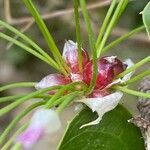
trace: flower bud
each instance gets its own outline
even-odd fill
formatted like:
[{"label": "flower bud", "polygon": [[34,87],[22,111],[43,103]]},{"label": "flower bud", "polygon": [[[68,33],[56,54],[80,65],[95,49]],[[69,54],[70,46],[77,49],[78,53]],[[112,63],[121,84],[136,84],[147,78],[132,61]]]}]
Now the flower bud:
[{"label": "flower bud", "polygon": [[61,123],[58,115],[54,110],[41,108],[41,109],[36,110],[31,119],[28,127],[18,138],[17,142],[21,143],[22,145],[25,149],[29,149],[32,148],[34,144],[35,144],[42,138],[44,134],[49,133],[47,134],[52,134],[59,130],[61,126]]}]

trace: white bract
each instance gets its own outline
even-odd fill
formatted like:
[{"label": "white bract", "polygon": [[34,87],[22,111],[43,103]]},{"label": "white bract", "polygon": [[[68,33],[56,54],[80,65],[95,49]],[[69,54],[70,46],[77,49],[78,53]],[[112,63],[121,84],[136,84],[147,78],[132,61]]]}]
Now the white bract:
[{"label": "white bract", "polygon": [[79,102],[81,102],[87,105],[93,112],[97,112],[98,116],[99,116],[96,120],[81,126],[81,128],[87,126],[94,125],[98,124],[101,120],[104,114],[109,111],[115,108],[118,104],[123,95],[123,93],[121,92],[115,92],[115,93],[105,96],[101,98],[85,98],[78,101]]}]

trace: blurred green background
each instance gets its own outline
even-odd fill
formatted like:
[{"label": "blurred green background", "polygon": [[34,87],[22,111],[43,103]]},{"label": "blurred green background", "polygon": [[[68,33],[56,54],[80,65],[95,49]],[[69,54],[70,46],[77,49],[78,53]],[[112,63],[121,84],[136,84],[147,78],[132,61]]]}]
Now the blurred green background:
[{"label": "blurred green background", "polygon": [[[23,50],[14,45],[7,49],[7,48],[10,43],[0,39],[0,85],[3,85],[9,83],[25,81],[39,81],[43,77],[48,74],[55,71],[47,65],[42,62],[33,56],[27,53]],[[117,55],[120,59],[131,58],[135,62],[139,61],[150,54],[150,43],[148,39],[145,30],[143,33],[125,41],[112,49],[108,53],[103,55]],[[131,0],[127,8],[121,18],[117,26],[110,37],[108,42],[113,40],[123,33],[141,25],[142,25],[142,18],[140,14],[139,14],[150,0]],[[45,20],[46,23],[56,42],[58,46],[61,51],[63,50],[63,46],[66,39],[70,39],[75,41],[75,26],[73,14],[67,14]],[[73,1],[65,0],[34,0],[36,5],[42,14],[48,13],[50,14],[57,11],[63,10],[65,11],[73,7]],[[92,26],[96,37],[98,33],[102,22],[108,9],[108,5],[104,7],[98,8],[89,11],[90,16],[92,21]],[[26,16],[30,16],[24,5],[22,1],[18,0],[10,0],[10,8],[12,17],[18,19]],[[44,40],[44,39],[35,23],[24,33],[40,45],[45,51],[49,52],[48,48]],[[126,96],[123,101],[124,105],[128,107],[131,112],[135,113],[136,111],[135,103],[137,98],[132,96]],[[83,47],[87,49],[90,52],[86,30],[84,22],[81,15],[82,34],[83,40]],[[24,92],[28,92],[32,89],[12,89],[2,94],[5,95],[11,95]],[[6,21],[6,14],[5,13],[6,9],[4,6],[4,0],[0,0],[0,19]],[[87,3],[90,5],[101,2],[107,0],[87,0]],[[150,66],[146,65],[137,71],[136,70],[136,74],[144,69],[149,69]],[[14,25],[17,29],[21,29],[25,24],[16,24]],[[6,119],[8,121],[10,120],[12,113],[2,120]],[[135,84],[131,87],[137,88],[137,84]],[[7,30],[1,30],[10,34]]]}]

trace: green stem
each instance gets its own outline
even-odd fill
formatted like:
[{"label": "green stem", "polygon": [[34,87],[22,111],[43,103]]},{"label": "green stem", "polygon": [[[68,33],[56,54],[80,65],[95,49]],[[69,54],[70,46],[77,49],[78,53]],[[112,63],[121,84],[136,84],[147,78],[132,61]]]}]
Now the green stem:
[{"label": "green stem", "polygon": [[82,72],[82,68],[83,70],[82,65],[82,51],[81,36],[81,31],[80,26],[79,13],[78,9],[79,5],[78,0],[74,0],[74,14],[75,18],[76,30],[76,38],[78,46],[78,60],[80,72]]},{"label": "green stem", "polygon": [[106,29],[109,22],[109,20],[115,7],[118,0],[112,0],[111,4],[108,11],[107,12],[106,16],[101,27],[98,37],[96,42],[96,46],[98,49],[98,47],[101,42],[101,41]]},{"label": "green stem", "polygon": [[49,100],[46,104],[45,107],[48,108],[52,107],[54,102],[57,101],[58,97],[59,99],[61,95],[62,96],[66,91],[71,91],[71,92],[76,90],[76,85],[78,89],[78,85],[82,86],[79,88],[83,88],[79,90],[81,90],[85,92],[86,92],[87,88],[87,86],[82,82],[75,82],[71,83],[62,87],[58,92],[57,90],[57,93],[50,99]]},{"label": "green stem", "polygon": [[76,91],[74,92],[69,94],[63,101],[59,106],[57,110],[57,112],[61,112],[62,110],[72,102],[72,100],[75,100],[73,99],[80,96],[84,93],[80,91]]},{"label": "green stem", "polygon": [[80,3],[82,11],[86,25],[87,30],[88,32],[88,36],[91,50],[92,50],[93,66],[93,75],[89,89],[88,93],[89,92],[90,93],[93,89],[95,87],[97,76],[97,70],[98,72],[97,67],[97,53],[96,49],[94,36],[91,25],[89,15],[88,17],[88,12],[86,7],[86,3],[85,0],[80,0]]},{"label": "green stem", "polygon": [[[69,69],[67,65],[63,59],[56,45],[54,40],[45,24],[41,17],[39,13],[36,9],[34,5],[31,0],[23,0],[26,6],[30,12],[33,16],[35,20],[35,22],[36,22],[44,37],[56,61],[59,65],[61,69],[65,72],[66,72],[66,69],[69,73]],[[64,68],[65,66],[65,70]],[[67,73],[66,74],[67,76]]]},{"label": "green stem", "polygon": [[53,103],[59,98],[60,98],[60,95],[61,97],[68,88],[65,86],[65,87],[59,90],[53,97],[49,99],[47,103],[45,104],[45,108],[49,108],[52,107]]},{"label": "green stem", "polygon": [[52,62],[48,61],[45,57],[34,50],[27,46],[17,40],[12,38],[5,34],[1,33],[0,32],[0,37],[8,41],[13,43],[18,46],[22,48],[33,55],[45,62],[51,66],[53,66],[55,69],[60,70],[57,66],[57,65]]},{"label": "green stem", "polygon": [[6,28],[12,32],[16,35],[18,35],[20,37],[29,44],[33,47],[41,54],[46,58],[47,58],[50,63],[55,64],[55,67],[56,65],[58,69],[59,68],[56,62],[43,50],[34,42],[29,38],[25,35],[13,27],[6,23],[0,20],[0,26],[2,26]]},{"label": "green stem", "polygon": [[146,93],[140,92],[126,88],[127,87],[117,86],[113,86],[112,88],[126,93],[129,94],[136,96],[147,98],[150,98],[150,93]]},{"label": "green stem", "polygon": [[136,28],[130,32],[124,35],[112,42],[102,49],[102,52],[106,52],[107,51],[118,44],[127,39],[131,36],[135,34],[136,33],[140,32],[141,31],[146,27],[143,26],[139,26],[141,27]]},{"label": "green stem", "polygon": [[67,96],[69,96],[73,93],[70,93],[62,97],[55,100],[56,101],[52,103],[54,104],[51,105],[51,107],[56,106],[60,104],[67,98],[69,97]]},{"label": "green stem", "polygon": [[120,0],[120,1],[114,13],[114,15],[113,15],[111,20],[108,26],[101,42],[97,49],[97,56],[99,59],[102,50],[105,45],[106,42],[114,26],[118,20],[121,14],[126,6],[128,2],[128,0]]},{"label": "green stem", "polygon": [[121,84],[123,85],[127,85],[133,83],[137,81],[140,81],[142,78],[150,75],[150,70],[146,70],[148,71],[145,71],[138,75],[123,83]]},{"label": "green stem", "polygon": [[30,106],[26,109],[18,114],[12,121],[0,136],[0,145],[2,145],[8,135],[13,129],[14,128],[15,128],[18,122],[25,116],[30,112],[37,107],[38,107],[44,104],[44,102],[38,102]]},{"label": "green stem", "polygon": [[1,149],[2,150],[8,150],[11,145],[13,142],[18,136],[21,132],[25,130],[28,124],[29,123],[26,123],[20,127],[14,134],[5,144]]},{"label": "green stem", "polygon": [[139,67],[140,67],[146,63],[150,61],[150,56],[149,56],[145,58],[131,67],[127,69],[116,77],[119,78],[123,77],[127,74],[133,71]]},{"label": "green stem", "polygon": [[[22,94],[20,95],[9,96],[1,97],[0,99],[0,103],[7,102],[11,102],[16,100],[17,99],[25,96],[29,94]],[[51,95],[39,95],[34,97],[32,98],[51,98]]]},{"label": "green stem", "polygon": [[73,90],[74,85],[79,84],[79,82],[75,82],[70,84],[64,86],[64,87],[57,91],[57,92],[53,97],[49,99],[47,103],[45,105],[46,108],[48,108],[52,107],[53,103],[59,98],[61,97],[59,96],[61,96],[68,90],[72,89]]},{"label": "green stem", "polygon": [[4,86],[0,87],[0,92],[5,91],[3,90],[7,90],[13,88],[27,87],[34,87],[36,83],[37,82],[22,82],[20,83],[15,83]]},{"label": "green stem", "polygon": [[20,98],[26,95],[27,94],[21,94],[23,95],[19,95],[9,96],[1,97],[0,99],[0,103],[12,101],[16,99]]},{"label": "green stem", "polygon": [[7,113],[18,106],[19,105],[32,98],[36,96],[47,92],[53,90],[61,88],[61,86],[53,86],[55,87],[51,87],[39,90],[35,92],[29,94],[23,97],[18,99],[14,102],[5,107],[1,109],[0,110],[0,116],[1,116]]}]

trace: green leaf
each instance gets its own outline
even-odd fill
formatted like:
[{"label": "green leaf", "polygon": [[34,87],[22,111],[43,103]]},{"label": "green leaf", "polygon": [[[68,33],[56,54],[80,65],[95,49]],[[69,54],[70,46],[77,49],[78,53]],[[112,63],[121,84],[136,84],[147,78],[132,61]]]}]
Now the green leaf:
[{"label": "green leaf", "polygon": [[144,146],[144,142],[141,134],[139,129],[135,126],[127,121],[128,119],[132,118],[131,114],[122,106],[118,105],[115,109],[105,114],[100,124],[79,129],[82,125],[91,121],[97,118],[97,115],[87,108],[86,108],[80,112],[70,124],[68,129],[59,148],[59,150],[78,150],[76,149],[85,150],[145,150]]},{"label": "green leaf", "polygon": [[149,39],[150,37],[150,1],[146,6],[142,12],[142,16],[143,22],[145,26]]}]

